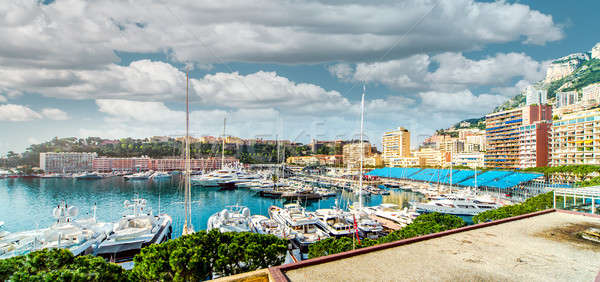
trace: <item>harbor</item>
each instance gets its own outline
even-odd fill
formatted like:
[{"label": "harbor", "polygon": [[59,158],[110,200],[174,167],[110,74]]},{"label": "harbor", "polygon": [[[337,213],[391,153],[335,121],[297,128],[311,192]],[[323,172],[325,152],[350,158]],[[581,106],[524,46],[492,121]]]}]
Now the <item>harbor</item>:
[{"label": "harbor", "polygon": [[[125,180],[125,177],[115,176],[89,180],[84,180],[73,178],[10,178],[0,179],[0,213],[3,214],[4,230],[14,233],[23,231],[43,229],[53,225],[57,221],[52,212],[54,208],[61,203],[79,208],[77,217],[82,219],[94,217],[100,222],[111,223],[117,222],[125,215],[124,203],[138,197],[145,200],[145,204],[155,215],[166,214],[172,218],[172,238],[180,237],[184,220],[184,196],[178,176],[165,179]],[[251,214],[269,217],[269,208],[273,206],[284,207],[285,203],[296,202],[278,198],[261,197],[256,191],[246,188],[224,191],[210,187],[194,186],[191,190],[191,223],[195,230],[203,230],[207,228],[207,223],[210,216],[223,210],[226,206],[235,205],[248,207]],[[307,212],[338,207],[347,211],[354,203],[358,202],[358,197],[355,193],[339,189],[333,189],[335,196],[328,197],[315,201],[301,201],[301,205]],[[383,204],[393,204],[401,208],[408,208],[410,202],[424,200],[423,196],[417,193],[400,190],[390,190],[390,195],[373,195],[363,198],[364,206],[377,206]]]}]

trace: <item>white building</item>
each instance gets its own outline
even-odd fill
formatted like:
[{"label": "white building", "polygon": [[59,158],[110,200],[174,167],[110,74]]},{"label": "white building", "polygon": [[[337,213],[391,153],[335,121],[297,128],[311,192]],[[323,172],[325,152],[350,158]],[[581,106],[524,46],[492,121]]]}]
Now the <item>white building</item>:
[{"label": "white building", "polygon": [[401,158],[395,158],[389,159],[389,163],[386,164],[386,166],[391,167],[414,167],[419,166],[419,158],[417,157],[403,157]]},{"label": "white building", "polygon": [[461,153],[453,154],[452,159],[453,157],[453,164],[456,165],[467,166],[471,168],[473,168],[480,167],[478,168],[484,167],[484,159],[485,153],[483,152],[464,152],[466,153]]},{"label": "white building", "polygon": [[526,105],[533,105],[535,104],[540,105],[547,104],[547,92],[545,89],[541,89],[535,86],[531,85],[525,89],[526,101]]},{"label": "white building", "polygon": [[600,103],[600,83],[595,83],[593,84],[592,84],[582,88],[582,100],[587,103],[590,104],[595,104]]},{"label": "white building", "polygon": [[591,53],[591,57],[596,59],[600,59],[600,42],[599,42],[592,48]]},{"label": "white building", "polygon": [[566,92],[560,92],[556,93],[556,103],[555,108],[560,108],[572,105],[579,103],[579,96],[577,92],[575,91],[568,91]]},{"label": "white building", "polygon": [[48,152],[44,153],[40,153],[40,168],[47,173],[69,173],[76,172],[91,171],[93,167],[93,160],[97,157],[97,153],[73,152],[61,152],[59,153]]}]

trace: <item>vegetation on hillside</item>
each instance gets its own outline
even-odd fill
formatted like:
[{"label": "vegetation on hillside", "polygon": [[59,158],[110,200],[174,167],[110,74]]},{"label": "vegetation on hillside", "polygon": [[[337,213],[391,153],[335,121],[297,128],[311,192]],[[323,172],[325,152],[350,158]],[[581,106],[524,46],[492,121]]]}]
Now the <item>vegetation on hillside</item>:
[{"label": "vegetation on hillside", "polygon": [[[56,138],[40,144],[33,144],[20,155],[10,151],[4,159],[0,159],[0,165],[11,167],[22,165],[37,166],[39,162],[39,153],[44,152],[96,152],[99,156],[116,157],[137,157],[146,156],[154,158],[182,157],[183,142],[172,139],[165,141],[155,141],[144,139],[123,138],[119,140],[107,140],[97,137],[78,138],[70,137],[68,138]],[[277,163],[277,146],[273,144],[258,143],[250,145],[225,144],[225,155],[237,157],[242,163]],[[221,155],[222,144],[201,143],[191,143],[190,151],[193,158],[213,157]],[[308,146],[293,146],[289,145],[280,147],[280,157],[284,156],[284,148],[286,156],[292,156],[305,155],[310,153]]]},{"label": "vegetation on hillside", "polygon": [[412,223],[401,229],[393,232],[376,240],[364,239],[359,243],[354,241],[350,238],[338,238],[340,239],[331,238],[317,242],[309,246],[309,258],[313,258],[352,250],[354,248],[362,248],[375,245],[429,234],[457,228],[465,226],[467,224],[458,216],[436,213],[420,215]]}]

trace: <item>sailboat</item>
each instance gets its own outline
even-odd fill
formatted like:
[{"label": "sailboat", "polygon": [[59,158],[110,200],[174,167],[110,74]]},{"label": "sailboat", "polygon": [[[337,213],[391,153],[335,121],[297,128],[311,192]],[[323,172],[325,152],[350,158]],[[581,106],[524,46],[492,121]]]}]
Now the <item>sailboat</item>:
[{"label": "sailboat", "polygon": [[183,236],[188,235],[194,233],[194,229],[191,223],[191,183],[190,179],[191,173],[190,150],[189,133],[189,72],[186,72],[186,127],[185,150],[185,158],[184,187],[185,191],[184,194],[185,216],[182,234]]},{"label": "sailboat", "polygon": [[358,230],[363,238],[377,238],[383,230],[383,226],[378,222],[370,218],[368,213],[365,210],[363,206],[362,199],[366,192],[363,188],[363,165],[364,157],[363,138],[364,116],[364,107],[365,87],[363,83],[363,92],[361,102],[361,119],[360,142],[360,148],[361,152],[360,157],[360,165],[359,186],[357,191],[355,191],[359,198],[359,203],[358,207],[352,207],[350,211],[352,215],[346,218],[349,223],[355,225],[356,232]]}]

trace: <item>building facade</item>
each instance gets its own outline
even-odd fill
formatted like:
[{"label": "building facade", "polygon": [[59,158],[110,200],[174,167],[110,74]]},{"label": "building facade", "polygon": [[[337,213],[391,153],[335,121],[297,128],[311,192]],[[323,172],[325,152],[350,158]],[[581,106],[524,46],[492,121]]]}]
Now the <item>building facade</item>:
[{"label": "building facade", "polygon": [[475,168],[479,167],[480,168],[484,166],[484,159],[485,153],[483,152],[464,152],[462,153],[457,153],[452,155],[452,159],[453,165],[460,166],[466,166],[471,168]]},{"label": "building facade", "polygon": [[286,158],[286,163],[305,166],[310,165],[336,166],[343,166],[343,155],[312,155],[310,156],[294,156]]},{"label": "building facade", "polygon": [[526,103],[526,105],[540,105],[547,104],[547,91],[538,87],[531,85],[525,89]]},{"label": "building facade", "polygon": [[415,157],[418,159],[419,166],[443,167],[448,163],[446,157],[446,153],[436,149],[432,148],[422,148],[418,151],[414,152]]},{"label": "building facade", "polygon": [[550,166],[568,165],[589,164],[600,165],[600,109],[594,109],[563,115],[560,120],[555,120],[552,125],[550,149]]},{"label": "building facade", "polygon": [[[534,124],[539,121],[548,121],[552,120],[552,108],[548,105],[531,105],[523,107],[486,115],[486,146],[485,167],[515,169],[521,167],[521,144],[520,140],[522,136],[521,127]],[[535,141],[537,149],[548,145],[548,142],[543,142],[543,137]],[[544,150],[540,148],[539,152],[542,154]]]},{"label": "building facade", "polygon": [[[356,143],[351,143],[343,145],[343,160],[344,166],[351,167],[359,167],[360,163],[361,149],[360,142],[354,142]],[[363,142],[363,155],[364,153],[363,163],[365,163],[367,158],[375,154],[375,150],[374,150],[369,142]]]},{"label": "building facade", "polygon": [[[147,157],[135,158],[117,158],[102,157],[93,159],[92,170],[101,172],[124,171],[129,172],[151,170],[160,171],[185,170],[185,159],[152,159]],[[212,158],[192,159],[190,160],[191,170],[211,170],[220,169],[222,165],[220,157],[210,157]],[[226,157],[224,160],[224,165],[234,166],[239,163],[238,159],[230,157]]]},{"label": "building facade", "polygon": [[519,163],[518,168],[524,168],[548,166],[549,162],[549,148],[551,124],[553,124],[549,121],[539,121],[532,124],[519,127]]},{"label": "building facade", "polygon": [[40,163],[39,167],[46,173],[68,173],[90,171],[92,170],[93,159],[97,157],[97,153],[75,152],[61,152],[57,153],[49,152],[44,153],[40,153],[39,158]]},{"label": "building facade", "polygon": [[410,132],[406,129],[402,127],[398,127],[396,130],[390,131],[384,133],[382,139],[383,153],[382,157],[385,164],[387,165],[396,159],[410,157]]}]

